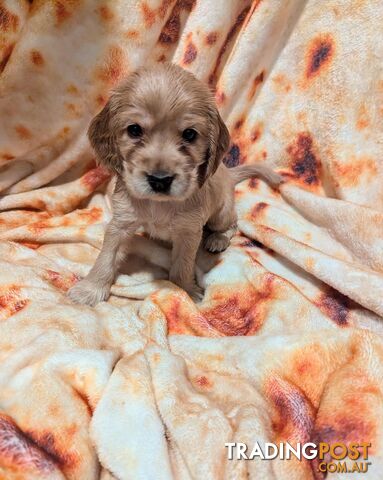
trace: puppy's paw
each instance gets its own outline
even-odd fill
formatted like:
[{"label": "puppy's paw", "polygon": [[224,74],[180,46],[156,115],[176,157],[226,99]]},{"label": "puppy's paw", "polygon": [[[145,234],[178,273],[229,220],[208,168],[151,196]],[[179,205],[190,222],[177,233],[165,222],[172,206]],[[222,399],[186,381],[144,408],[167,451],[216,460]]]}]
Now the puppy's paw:
[{"label": "puppy's paw", "polygon": [[94,306],[100,302],[107,299],[109,295],[110,289],[110,285],[100,285],[87,279],[83,279],[76,284],[67,292],[67,296],[74,302],[80,304],[85,304],[90,306]]},{"label": "puppy's paw", "polygon": [[204,243],[204,248],[208,251],[212,253],[218,253],[223,251],[226,250],[230,243],[230,239],[225,235],[225,233],[216,232],[212,232],[206,239]]},{"label": "puppy's paw", "polygon": [[204,295],[204,291],[200,286],[196,285],[194,285],[194,286],[186,290],[189,295],[191,298],[195,303],[199,303],[203,299]]}]

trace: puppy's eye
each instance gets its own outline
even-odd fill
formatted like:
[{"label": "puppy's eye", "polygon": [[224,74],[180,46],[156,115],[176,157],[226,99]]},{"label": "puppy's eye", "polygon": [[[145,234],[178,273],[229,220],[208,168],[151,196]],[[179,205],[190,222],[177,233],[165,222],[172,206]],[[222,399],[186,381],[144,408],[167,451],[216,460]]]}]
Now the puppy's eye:
[{"label": "puppy's eye", "polygon": [[128,135],[132,138],[138,138],[142,136],[143,132],[143,131],[140,125],[138,124],[132,124],[127,127],[127,129]]},{"label": "puppy's eye", "polygon": [[182,138],[186,141],[191,143],[192,142],[196,139],[198,134],[197,134],[196,130],[195,130],[191,128],[186,128],[182,133]]}]

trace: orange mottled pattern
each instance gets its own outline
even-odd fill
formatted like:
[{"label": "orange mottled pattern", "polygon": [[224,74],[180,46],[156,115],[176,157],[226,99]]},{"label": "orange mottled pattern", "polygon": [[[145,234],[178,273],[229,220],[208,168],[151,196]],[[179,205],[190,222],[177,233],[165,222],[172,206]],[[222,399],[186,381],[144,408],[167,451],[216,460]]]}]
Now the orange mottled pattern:
[{"label": "orange mottled pattern", "polygon": [[1,467],[5,469],[9,468],[13,471],[15,471],[22,475],[23,473],[33,473],[31,474],[46,476],[53,473],[55,469],[55,465],[52,459],[34,443],[32,439],[25,435],[17,426],[10,416],[0,413],[0,457]]},{"label": "orange mottled pattern", "polygon": [[73,274],[69,276],[65,276],[58,272],[53,271],[48,269],[45,274],[44,276],[48,281],[50,283],[55,287],[61,290],[66,291],[71,287],[78,281],[78,277],[74,274]]},{"label": "orange mottled pattern", "polygon": [[103,166],[98,167],[93,169],[86,173],[81,179],[82,184],[87,188],[92,191],[101,184],[105,182],[111,175],[109,171]]},{"label": "orange mottled pattern", "polygon": [[16,314],[26,308],[29,302],[29,301],[26,297],[25,299],[21,293],[21,287],[17,285],[5,285],[0,288],[0,317],[2,321]]}]

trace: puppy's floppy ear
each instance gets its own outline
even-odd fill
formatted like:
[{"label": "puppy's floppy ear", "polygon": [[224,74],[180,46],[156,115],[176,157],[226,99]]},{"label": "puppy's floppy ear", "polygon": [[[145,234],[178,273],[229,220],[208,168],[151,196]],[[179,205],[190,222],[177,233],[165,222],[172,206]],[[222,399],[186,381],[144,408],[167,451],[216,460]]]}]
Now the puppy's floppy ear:
[{"label": "puppy's floppy ear", "polygon": [[217,109],[215,106],[208,115],[210,127],[210,130],[208,140],[208,146],[205,155],[205,162],[200,166],[199,175],[199,183],[200,187],[204,184],[207,179],[214,174],[223,158],[224,155],[229,148],[230,138],[230,134]]},{"label": "puppy's floppy ear", "polygon": [[113,172],[118,174],[122,173],[122,164],[123,160],[116,140],[114,128],[112,128],[111,121],[111,99],[108,102],[98,115],[93,118],[88,130],[88,137],[91,144],[97,155],[99,161],[107,167]]}]

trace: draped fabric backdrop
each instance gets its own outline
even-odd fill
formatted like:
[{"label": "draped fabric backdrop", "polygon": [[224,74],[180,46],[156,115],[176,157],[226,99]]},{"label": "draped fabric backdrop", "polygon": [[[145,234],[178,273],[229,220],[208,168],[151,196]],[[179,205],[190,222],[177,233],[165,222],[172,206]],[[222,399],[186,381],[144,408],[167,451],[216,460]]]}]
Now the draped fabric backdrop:
[{"label": "draped fabric backdrop", "polygon": [[[360,478],[381,480],[383,465],[383,156],[383,3],[379,0],[0,0],[0,479],[234,480],[238,479],[323,480],[314,460],[228,461],[224,442],[292,442],[370,442],[370,470]],[[232,141],[226,164],[265,162],[284,175],[286,182],[279,193],[257,178],[241,183],[236,190],[239,230],[229,249],[221,255],[199,254],[197,276],[206,291],[203,302],[197,307],[186,294],[168,281],[169,251],[142,237],[112,289],[112,297],[94,308],[72,304],[64,293],[90,269],[101,246],[106,224],[111,217],[109,196],[114,184],[108,172],[96,163],[86,137],[87,126],[118,82],[142,63],[174,61],[214,88],[218,107],[231,131]],[[334,480],[345,476],[332,474]]]}]

